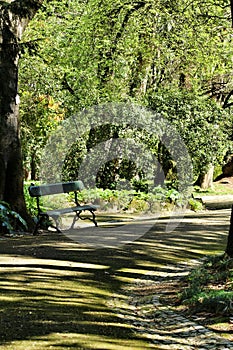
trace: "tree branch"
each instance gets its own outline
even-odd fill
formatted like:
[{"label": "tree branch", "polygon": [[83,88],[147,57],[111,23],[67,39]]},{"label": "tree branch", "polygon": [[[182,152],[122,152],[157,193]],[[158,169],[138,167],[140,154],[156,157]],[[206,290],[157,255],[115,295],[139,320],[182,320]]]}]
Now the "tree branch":
[{"label": "tree branch", "polygon": [[231,12],[232,28],[233,28],[233,0],[230,0]]},{"label": "tree branch", "polygon": [[67,80],[67,74],[65,73],[62,81],[62,85],[64,90],[68,90],[69,91],[71,95],[75,95],[75,91],[73,89],[69,84]]},{"label": "tree branch", "polygon": [[232,95],[233,97],[233,91],[232,89],[225,99],[223,106],[224,109],[230,107],[233,103],[228,103],[229,100]]}]

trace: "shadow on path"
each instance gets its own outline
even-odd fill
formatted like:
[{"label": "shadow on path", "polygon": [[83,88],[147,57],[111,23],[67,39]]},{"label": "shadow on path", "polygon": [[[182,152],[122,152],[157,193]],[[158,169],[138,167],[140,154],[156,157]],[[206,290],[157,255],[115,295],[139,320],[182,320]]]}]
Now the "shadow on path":
[{"label": "shadow on path", "polygon": [[[221,253],[225,247],[229,224],[230,210],[224,210],[191,215],[186,215],[181,224],[171,233],[165,233],[166,219],[160,219],[143,237],[128,244],[112,248],[96,248],[70,240],[65,234],[47,234],[35,237],[27,236],[14,239],[2,239],[0,246],[0,286],[1,290],[0,299],[0,314],[1,322],[0,333],[1,349],[72,349],[136,349],[161,349],[136,331],[138,326],[127,321],[131,311],[126,309],[124,317],[119,317],[116,312],[119,305],[113,306],[111,301],[113,296],[120,304],[125,298],[125,294],[121,290],[141,279],[166,279],[178,274],[182,275],[184,271],[182,266],[193,264],[195,259],[199,259],[209,254]],[[88,228],[83,228],[77,233],[85,235]],[[138,222],[139,227],[146,223]]]}]

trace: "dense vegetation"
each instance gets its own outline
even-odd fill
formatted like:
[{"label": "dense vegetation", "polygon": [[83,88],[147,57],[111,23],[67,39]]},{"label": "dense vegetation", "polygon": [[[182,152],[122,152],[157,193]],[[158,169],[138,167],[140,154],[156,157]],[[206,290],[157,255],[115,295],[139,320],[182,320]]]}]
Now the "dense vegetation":
[{"label": "dense vegetation", "polygon": [[205,261],[201,267],[193,270],[188,276],[186,280],[187,284],[180,296],[180,301],[188,306],[191,312],[197,313],[203,311],[216,313],[223,316],[229,316],[232,312],[233,282],[232,267],[233,261],[224,256],[212,256]]},{"label": "dense vegetation", "polygon": [[232,302],[233,298],[233,260],[225,255],[209,256],[199,267],[192,270],[190,274],[184,279],[182,287],[176,301],[177,306],[183,310],[186,314],[191,315],[205,325],[215,331],[222,333],[225,337],[229,337],[231,340],[232,328],[232,316],[233,306]]},{"label": "dense vegetation", "polygon": [[[193,162],[195,179],[201,173],[208,171],[210,164],[216,165],[222,163],[226,152],[231,150],[232,126],[231,108],[232,82],[232,37],[230,23],[230,8],[228,3],[222,1],[216,4],[209,0],[204,4],[194,1],[189,3],[184,0],[173,2],[147,0],[142,2],[119,1],[115,2],[91,0],[87,3],[83,1],[61,2],[54,1],[44,4],[25,32],[20,69],[21,124],[25,172],[34,179],[39,177],[39,169],[41,150],[50,134],[62,120],[94,105],[109,102],[129,102],[143,105],[159,113],[177,128],[184,140]],[[126,125],[116,128],[112,125],[106,128],[102,126],[82,136],[77,145],[68,157],[72,162],[67,161],[65,172],[66,179],[78,176],[78,167],[89,151],[101,141],[115,137],[130,137],[144,144],[158,159],[168,180],[176,180],[175,166],[172,162],[170,154],[161,143],[157,135],[146,135],[143,130],[125,129]],[[113,182],[120,178],[134,178],[140,171],[135,171],[133,162],[112,161],[103,168],[99,177],[104,188],[114,188]]]}]

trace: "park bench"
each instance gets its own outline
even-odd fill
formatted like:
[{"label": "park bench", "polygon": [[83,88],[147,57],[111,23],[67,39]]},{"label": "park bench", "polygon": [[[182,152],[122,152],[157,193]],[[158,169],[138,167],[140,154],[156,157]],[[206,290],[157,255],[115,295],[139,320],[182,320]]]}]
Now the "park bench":
[{"label": "park bench", "polygon": [[[74,227],[76,221],[80,219],[83,220],[89,219],[97,226],[95,214],[97,207],[93,205],[80,205],[78,201],[78,192],[82,191],[84,188],[82,181],[75,181],[71,182],[37,185],[32,184],[29,188],[29,193],[31,197],[35,197],[37,202],[37,220],[35,228],[33,233],[35,236],[38,232],[38,229],[46,226],[47,230],[49,227],[56,228],[57,232],[61,232],[59,225],[59,220],[61,215],[66,214],[75,213],[72,224],[70,228]],[[75,206],[72,206],[65,208],[43,211],[41,207],[40,198],[43,196],[62,194],[63,193],[74,193],[74,202]],[[88,211],[92,215],[86,216],[87,215],[81,216],[81,215],[84,211]],[[52,218],[55,223],[54,226],[49,218]]]}]

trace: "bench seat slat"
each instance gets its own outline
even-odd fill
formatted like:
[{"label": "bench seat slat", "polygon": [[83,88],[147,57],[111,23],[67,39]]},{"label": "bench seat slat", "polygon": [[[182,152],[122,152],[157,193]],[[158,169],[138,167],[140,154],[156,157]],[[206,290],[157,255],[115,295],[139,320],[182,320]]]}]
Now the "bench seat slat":
[{"label": "bench seat slat", "polygon": [[91,210],[96,211],[97,209],[97,207],[96,206],[88,205],[84,205],[82,206],[78,206],[74,207],[51,210],[44,212],[49,216],[59,216],[63,214],[71,213],[79,211]]}]

